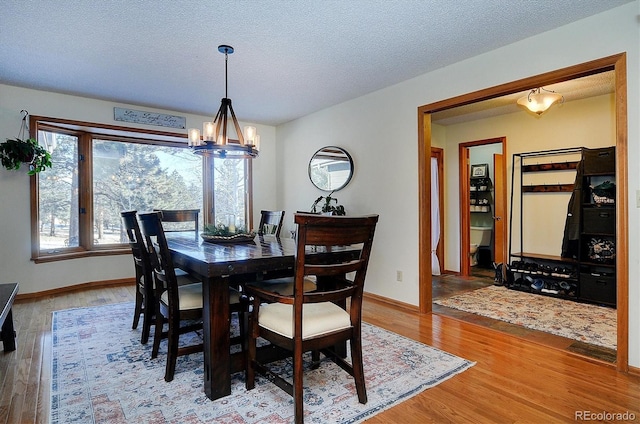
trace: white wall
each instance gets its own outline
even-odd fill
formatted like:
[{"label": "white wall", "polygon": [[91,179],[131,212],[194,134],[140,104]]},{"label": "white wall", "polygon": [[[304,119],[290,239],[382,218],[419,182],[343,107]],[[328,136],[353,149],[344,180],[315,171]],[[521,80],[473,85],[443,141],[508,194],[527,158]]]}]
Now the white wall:
[{"label": "white wall", "polygon": [[[25,171],[8,171],[0,166],[0,281],[18,281],[20,293],[33,293],[89,282],[128,278],[133,278],[134,270],[131,255],[103,256],[37,264],[31,262],[30,221],[30,180]],[[20,111],[24,109],[34,115],[148,129],[186,134],[186,130],[182,130],[117,122],[112,119],[114,106],[186,116],[188,128],[192,127],[201,128],[203,122],[212,118],[103,101],[21,88],[0,84],[0,134],[3,139],[18,137],[21,121]],[[253,161],[254,179],[254,218],[259,219],[260,208],[276,208],[275,190],[276,170],[275,127],[255,125],[261,137],[260,159]]]},{"label": "white wall", "polygon": [[[417,108],[423,105],[508,82],[623,52],[627,53],[629,176],[630,199],[635,199],[635,190],[640,189],[640,151],[638,146],[639,126],[640,70],[638,17],[640,2],[636,1],[606,12],[469,59],[288,123],[277,128],[278,149],[277,155],[282,165],[278,175],[279,203],[289,214],[308,207],[319,193],[309,182],[306,174],[307,164],[314,151],[323,146],[333,144],[343,147],[353,155],[356,170],[353,180],[346,188],[335,194],[350,214],[379,213],[380,217],[367,282],[367,291],[414,305],[418,305],[418,213]],[[630,365],[640,366],[640,281],[633,276],[630,280],[629,349]],[[634,201],[629,207],[630,276],[639,274],[638,254],[640,250],[639,217]],[[403,270],[404,282],[396,282],[396,270]],[[444,154],[448,165],[458,155]],[[447,241],[447,249],[458,249]],[[583,131],[579,125],[573,130]]]}]

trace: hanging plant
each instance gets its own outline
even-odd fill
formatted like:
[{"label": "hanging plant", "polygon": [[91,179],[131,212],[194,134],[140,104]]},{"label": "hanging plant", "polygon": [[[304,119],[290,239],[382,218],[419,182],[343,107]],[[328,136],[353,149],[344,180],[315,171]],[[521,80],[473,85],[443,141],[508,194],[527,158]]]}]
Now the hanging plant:
[{"label": "hanging plant", "polygon": [[0,144],[0,159],[2,166],[9,170],[19,170],[23,163],[29,167],[28,175],[33,175],[44,170],[48,167],[52,167],[51,155],[44,147],[39,145],[36,139],[32,138],[25,139],[24,136],[26,132],[26,120],[28,116],[28,112],[23,110],[24,115],[20,132],[18,138],[9,138],[4,142]]}]

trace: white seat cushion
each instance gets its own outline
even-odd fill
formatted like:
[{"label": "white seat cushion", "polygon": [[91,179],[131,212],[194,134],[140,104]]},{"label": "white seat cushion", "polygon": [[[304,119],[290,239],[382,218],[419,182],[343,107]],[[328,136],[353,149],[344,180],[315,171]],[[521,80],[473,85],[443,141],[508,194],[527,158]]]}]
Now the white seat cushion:
[{"label": "white seat cushion", "polygon": [[[286,277],[284,278],[274,279],[248,283],[246,284],[266,290],[285,296],[293,296],[293,285],[294,277]],[[317,289],[315,282],[309,279],[305,278],[304,283],[304,292],[314,291]]]},{"label": "white seat cushion", "polygon": [[[306,339],[334,331],[351,327],[350,317],[348,312],[331,302],[323,302],[303,305],[303,339]],[[260,326],[275,332],[289,338],[293,338],[293,306],[279,303],[271,303],[260,306],[258,321]]]},{"label": "white seat cushion", "polygon": [[[198,280],[185,272],[176,268],[176,271],[177,283],[179,286],[186,285],[199,282],[198,281]],[[142,285],[146,284],[145,283],[145,279],[144,275],[141,275],[140,280]],[[154,284],[154,289],[155,287],[155,278],[153,282]]]},{"label": "white seat cushion", "polygon": [[[202,287],[202,283],[195,283],[184,285],[178,287],[178,291],[180,306],[180,310],[202,309],[203,305]],[[168,304],[168,294],[166,290],[161,297],[161,301],[166,304]]]},{"label": "white seat cushion", "polygon": [[[180,306],[180,310],[202,309],[203,305],[202,284],[200,283],[191,283],[193,284],[182,285],[178,287]],[[230,304],[235,304],[239,303],[239,298],[240,294],[237,290],[230,288]],[[166,290],[161,297],[162,303],[168,304],[168,295]]]}]

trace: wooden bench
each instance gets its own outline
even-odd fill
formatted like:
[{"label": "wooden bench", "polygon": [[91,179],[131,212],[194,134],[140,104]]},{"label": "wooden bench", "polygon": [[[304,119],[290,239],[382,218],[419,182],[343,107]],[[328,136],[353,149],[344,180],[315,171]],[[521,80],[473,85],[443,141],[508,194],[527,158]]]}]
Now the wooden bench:
[{"label": "wooden bench", "polygon": [[0,284],[0,339],[3,343],[4,351],[7,352],[16,350],[16,334],[14,328],[12,314],[12,305],[18,291],[18,283],[7,283],[5,284]]}]

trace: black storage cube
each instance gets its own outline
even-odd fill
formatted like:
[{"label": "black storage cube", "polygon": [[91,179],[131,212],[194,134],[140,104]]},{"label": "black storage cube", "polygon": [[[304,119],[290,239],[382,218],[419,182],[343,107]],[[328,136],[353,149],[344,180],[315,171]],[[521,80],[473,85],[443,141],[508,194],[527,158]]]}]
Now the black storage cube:
[{"label": "black storage cube", "polygon": [[585,208],[583,211],[583,232],[595,234],[615,234],[615,208],[598,207],[596,208]]},{"label": "black storage cube", "polygon": [[615,146],[612,147],[593,149],[584,148],[582,155],[584,163],[583,168],[584,174],[605,174],[609,173],[611,174],[615,173]]},{"label": "black storage cube", "polygon": [[616,249],[615,236],[602,235],[604,236],[587,236],[582,238],[582,243],[580,255],[581,256],[580,260],[583,262],[587,262],[595,264],[602,264],[611,265],[615,264]]},{"label": "black storage cube", "polygon": [[580,273],[580,280],[579,299],[587,301],[601,303],[614,306],[616,305],[616,280],[614,276],[606,276],[596,273]]}]

